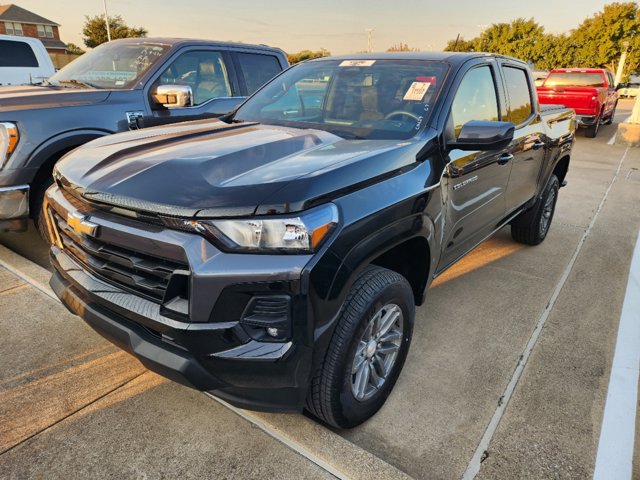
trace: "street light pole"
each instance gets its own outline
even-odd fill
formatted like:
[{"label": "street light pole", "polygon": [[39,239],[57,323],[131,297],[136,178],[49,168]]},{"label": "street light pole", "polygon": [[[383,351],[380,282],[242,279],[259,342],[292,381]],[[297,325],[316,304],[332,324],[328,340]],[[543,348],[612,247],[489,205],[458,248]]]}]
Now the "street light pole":
[{"label": "street light pole", "polygon": [[615,77],[614,86],[617,86],[621,82],[625,65],[629,43],[628,41],[624,41],[622,44],[624,48],[620,58]]},{"label": "street light pole", "polygon": [[110,29],[108,13],[107,12],[107,7],[106,0],[103,0],[104,9],[105,15],[105,22],[106,26],[107,34],[108,41],[111,41]]}]

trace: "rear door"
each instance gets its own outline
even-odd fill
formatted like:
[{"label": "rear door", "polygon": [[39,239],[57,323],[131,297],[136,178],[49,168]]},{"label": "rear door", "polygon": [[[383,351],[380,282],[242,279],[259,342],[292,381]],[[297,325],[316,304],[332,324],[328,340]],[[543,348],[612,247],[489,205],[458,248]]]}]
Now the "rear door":
[{"label": "rear door", "polygon": [[516,125],[511,151],[513,157],[511,173],[507,189],[506,198],[507,213],[511,213],[532,198],[536,194],[539,175],[544,161],[545,147],[544,125],[535,103],[534,87],[527,71],[520,63],[504,61],[500,63],[508,105],[508,120]]},{"label": "rear door", "polygon": [[[492,232],[504,217],[506,212],[505,194],[511,169],[509,149],[488,151],[465,151],[454,149],[448,152],[447,164],[442,180],[445,214],[443,238],[443,249],[439,271],[445,268],[474,247]],[[458,86],[449,111],[444,135],[448,141],[455,140],[464,124],[472,120],[501,120],[504,115],[503,98],[498,96],[498,83],[499,75],[497,62],[479,64],[467,71]]]},{"label": "rear door", "polygon": [[606,118],[610,116],[615,108],[618,100],[618,96],[617,92],[615,88],[615,80],[612,73],[606,70],[606,76],[608,85],[607,94],[607,99],[605,107],[605,112],[604,117]]}]

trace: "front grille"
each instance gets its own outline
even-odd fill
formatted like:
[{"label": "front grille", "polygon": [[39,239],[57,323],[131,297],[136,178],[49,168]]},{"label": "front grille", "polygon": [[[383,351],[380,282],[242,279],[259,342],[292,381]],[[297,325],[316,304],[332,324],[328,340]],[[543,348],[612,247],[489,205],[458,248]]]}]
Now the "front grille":
[{"label": "front grille", "polygon": [[183,275],[188,269],[188,265],[180,263],[104,242],[96,238],[77,234],[55,210],[49,209],[56,229],[65,250],[69,254],[86,269],[96,276],[114,285],[142,296],[158,303],[162,301],[172,274],[179,270]]}]

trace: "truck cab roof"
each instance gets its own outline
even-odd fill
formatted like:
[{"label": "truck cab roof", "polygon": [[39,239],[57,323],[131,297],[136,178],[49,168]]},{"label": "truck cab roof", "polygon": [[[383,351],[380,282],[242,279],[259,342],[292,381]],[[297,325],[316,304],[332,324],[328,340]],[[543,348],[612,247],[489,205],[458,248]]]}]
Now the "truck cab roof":
[{"label": "truck cab roof", "polygon": [[481,52],[448,52],[381,52],[375,53],[353,54],[317,58],[309,61],[321,61],[326,59],[337,60],[385,60],[383,59],[437,61],[446,62],[454,66],[458,66],[470,60],[477,58],[489,58],[502,59],[516,62],[526,65],[522,60],[516,58],[498,54]]}]

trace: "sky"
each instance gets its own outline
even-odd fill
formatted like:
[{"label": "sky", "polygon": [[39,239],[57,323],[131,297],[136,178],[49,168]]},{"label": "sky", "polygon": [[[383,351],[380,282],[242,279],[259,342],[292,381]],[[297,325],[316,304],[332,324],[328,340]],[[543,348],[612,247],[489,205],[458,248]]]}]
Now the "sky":
[{"label": "sky", "polygon": [[[550,33],[566,32],[576,27],[586,18],[601,10],[604,5],[613,1],[591,0],[325,0],[314,2],[295,0],[106,0],[109,15],[120,14],[128,25],[146,27],[149,37],[156,36],[199,38],[250,43],[260,43],[278,47],[289,53],[305,49],[314,50],[327,49],[333,54],[345,54],[367,50],[367,28],[372,28],[372,51],[382,51],[401,42],[422,51],[441,50],[449,39],[454,39],[458,34],[467,39],[477,36],[483,28],[493,23],[507,22],[519,17],[533,18]],[[85,15],[104,14],[103,0],[15,0],[16,4],[60,24],[61,40],[83,47],[81,32]],[[0,0],[1,5],[10,0]]]}]

